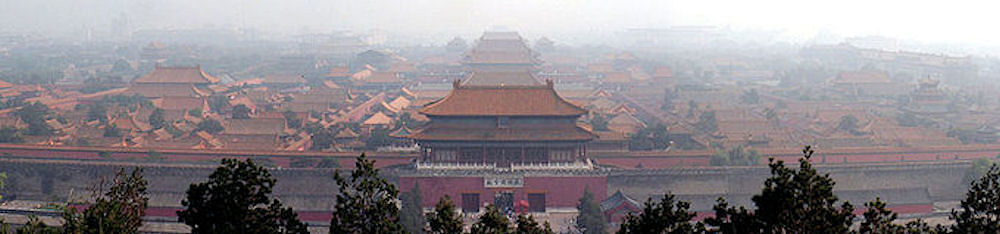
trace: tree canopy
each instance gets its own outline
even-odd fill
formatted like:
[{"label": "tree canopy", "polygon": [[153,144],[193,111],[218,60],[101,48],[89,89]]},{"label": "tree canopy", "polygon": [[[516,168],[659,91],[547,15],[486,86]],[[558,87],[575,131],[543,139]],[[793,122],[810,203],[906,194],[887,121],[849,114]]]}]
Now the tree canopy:
[{"label": "tree canopy", "polygon": [[456,208],[453,202],[451,201],[449,196],[446,195],[441,197],[439,201],[435,206],[434,211],[426,215],[426,219],[429,227],[428,233],[437,234],[444,234],[461,233],[463,230],[463,222],[460,216],[456,211]]},{"label": "tree canopy", "polygon": [[803,151],[804,157],[799,159],[799,170],[786,167],[783,161],[776,161],[771,157],[769,165],[772,176],[765,180],[761,193],[753,196],[752,200],[756,206],[756,210],[749,210],[744,207],[732,207],[723,198],[719,198],[718,202],[713,208],[716,217],[706,219],[706,223],[718,228],[723,233],[848,233],[853,217],[853,207],[849,202],[844,202],[837,206],[838,198],[832,193],[835,183],[828,174],[820,175],[812,166],[809,160],[814,152],[808,145]]},{"label": "tree canopy", "polygon": [[369,161],[365,154],[361,154],[355,163],[356,169],[350,173],[350,177],[346,178],[340,175],[339,170],[334,175],[334,179],[339,187],[330,227],[330,233],[398,233],[403,231],[403,227],[399,222],[399,211],[396,201],[399,192],[393,184],[384,179],[379,177],[379,172],[374,166],[374,161]]},{"label": "tree canopy", "polygon": [[637,215],[629,214],[621,225],[617,233],[621,234],[634,233],[666,233],[675,234],[704,232],[705,228],[703,224],[699,223],[692,224],[691,221],[697,214],[690,211],[690,203],[676,200],[674,195],[668,193],[658,202],[653,201],[651,197],[644,203],[644,207],[641,213]]},{"label": "tree canopy", "polygon": [[269,198],[276,181],[265,168],[257,165],[250,158],[243,162],[236,159],[223,159],[221,166],[210,175],[208,181],[201,183],[191,184],[187,192],[187,197],[181,202],[185,209],[177,212],[179,221],[188,225],[192,228],[192,233],[307,233],[306,225],[298,220],[297,214],[290,208],[283,207],[279,200]]},{"label": "tree canopy", "polygon": [[575,229],[584,234],[600,234],[607,233],[605,220],[599,204],[595,199],[589,188],[586,188],[577,206],[578,214],[575,220]]}]

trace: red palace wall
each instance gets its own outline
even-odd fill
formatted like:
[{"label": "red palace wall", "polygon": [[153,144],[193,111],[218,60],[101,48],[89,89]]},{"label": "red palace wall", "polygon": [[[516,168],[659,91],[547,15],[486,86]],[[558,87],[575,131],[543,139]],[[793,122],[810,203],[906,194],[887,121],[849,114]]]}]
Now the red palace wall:
[{"label": "red palace wall", "polygon": [[527,193],[544,193],[546,198],[546,208],[561,207],[575,207],[583,193],[585,189],[589,189],[597,201],[603,200],[607,195],[607,177],[594,175],[596,176],[571,176],[561,177],[555,176],[533,177],[523,177],[523,187],[507,188],[487,188],[484,184],[484,178],[480,176],[466,177],[399,177],[400,191],[408,191],[413,188],[414,184],[419,183],[424,207],[433,207],[441,197],[447,194],[457,207],[461,207],[461,194],[478,193],[480,203],[492,203],[495,192],[508,191],[514,192],[514,200],[527,200]]}]

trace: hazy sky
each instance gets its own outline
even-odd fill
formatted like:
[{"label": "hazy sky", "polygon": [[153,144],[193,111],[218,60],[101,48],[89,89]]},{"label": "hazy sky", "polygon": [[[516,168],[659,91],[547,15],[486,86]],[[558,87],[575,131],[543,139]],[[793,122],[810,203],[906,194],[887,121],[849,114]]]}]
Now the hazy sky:
[{"label": "hazy sky", "polygon": [[331,0],[0,0],[0,30],[51,32],[70,32],[84,29],[107,30],[112,18],[125,13],[135,28],[247,27],[279,32],[293,33],[309,31],[324,32],[341,29],[361,31],[376,29],[393,32],[412,33],[475,33],[496,26],[502,26],[529,34],[560,33],[612,32],[629,28],[668,27],[672,25],[711,25],[743,29],[783,30],[790,36],[807,39],[822,30],[845,36],[864,35],[878,35],[930,42],[1000,44],[1000,35],[995,26],[998,18],[995,13],[1000,4],[990,1],[952,0],[948,1],[872,0],[805,1],[801,0],[646,0],[624,1],[570,0],[505,0],[483,1],[453,0],[416,0],[400,1],[378,0],[351,1]]}]

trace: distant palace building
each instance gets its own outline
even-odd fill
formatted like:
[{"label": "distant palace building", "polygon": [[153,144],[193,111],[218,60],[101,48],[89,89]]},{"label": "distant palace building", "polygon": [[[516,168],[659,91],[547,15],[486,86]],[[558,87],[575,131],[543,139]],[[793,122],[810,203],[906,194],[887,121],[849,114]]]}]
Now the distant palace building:
[{"label": "distant palace building", "polygon": [[186,67],[169,67],[156,65],[152,72],[134,80],[130,91],[144,96],[148,98],[173,97],[206,97],[212,93],[207,85],[218,83],[219,79],[208,74],[203,71],[200,66]]},{"label": "distant palace building", "polygon": [[577,125],[577,121],[587,110],[564,99],[556,92],[552,81],[538,82],[531,73],[536,62],[534,54],[516,32],[486,32],[467,54],[465,63],[470,72],[465,81],[455,80],[450,94],[423,107],[419,113],[428,117],[430,122],[406,135],[420,146],[422,156],[409,168],[399,169],[401,190],[405,191],[419,184],[424,199],[423,205],[429,207],[434,205],[440,197],[449,196],[467,213],[477,213],[488,203],[507,211],[545,212],[549,209],[573,209],[585,190],[589,189],[599,201],[606,196],[607,176],[599,171],[587,155],[586,144],[595,139],[596,135]]}]

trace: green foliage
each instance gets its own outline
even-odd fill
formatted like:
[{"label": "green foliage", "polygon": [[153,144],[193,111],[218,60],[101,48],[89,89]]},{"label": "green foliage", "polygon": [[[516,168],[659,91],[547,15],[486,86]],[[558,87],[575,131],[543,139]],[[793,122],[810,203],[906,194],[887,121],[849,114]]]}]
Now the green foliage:
[{"label": "green foliage", "polygon": [[5,189],[6,181],[8,177],[6,173],[7,172],[0,172],[0,201],[3,201],[3,197]]},{"label": "green foliage", "polygon": [[873,201],[868,202],[864,204],[867,208],[863,215],[864,221],[860,224],[859,231],[861,233],[901,233],[903,228],[901,225],[892,224],[897,218],[897,214],[886,208],[887,204],[878,197]]},{"label": "green foliage", "polygon": [[480,216],[476,223],[473,224],[470,230],[472,234],[501,234],[512,233],[510,221],[500,210],[491,204],[485,207],[485,211],[482,216]]},{"label": "green foliage", "polygon": [[598,113],[594,113],[592,119],[591,117],[590,123],[595,131],[607,131],[609,130],[608,125],[608,117],[604,115]]},{"label": "green foliage", "polygon": [[167,123],[164,116],[164,110],[159,108],[157,108],[153,110],[153,112],[149,115],[148,119],[149,123],[154,130],[159,129],[164,127],[168,124]]},{"label": "green foliage", "polygon": [[743,166],[758,165],[760,161],[760,154],[756,150],[748,149],[742,146],[738,146],[731,148],[727,151],[717,152],[709,159],[712,166]]},{"label": "green foliage", "polygon": [[208,102],[209,106],[212,110],[216,110],[217,113],[218,111],[219,110],[223,110],[227,107],[229,106],[229,102],[230,100],[228,96],[224,95],[212,95],[214,96],[210,96]]},{"label": "green foliage", "polygon": [[120,137],[123,135],[122,134],[121,130],[117,128],[117,125],[113,124],[109,124],[105,126],[103,134],[104,137]]},{"label": "green foliage", "polygon": [[707,111],[701,113],[698,117],[698,122],[695,123],[695,127],[703,131],[711,133],[718,131],[718,123],[716,117],[716,111]]},{"label": "green foliage", "polygon": [[200,108],[195,108],[187,111],[188,115],[192,116],[199,117],[199,118],[203,116],[203,110]]},{"label": "green foliage", "polygon": [[330,233],[397,233],[402,232],[402,226],[399,222],[399,211],[395,201],[399,192],[393,184],[384,179],[379,177],[379,172],[374,166],[374,161],[369,161],[364,153],[357,158],[355,169],[349,178],[345,178],[340,175],[339,170],[334,174],[334,178],[339,188],[339,192],[337,195],[330,227]]},{"label": "green foliage", "polygon": [[121,169],[116,174],[109,190],[102,195],[95,198],[95,202],[82,213],[78,213],[73,210],[64,211],[63,217],[66,222],[63,228],[66,233],[138,233],[138,229],[142,224],[142,220],[149,200],[147,190],[148,183],[143,177],[142,168],[135,168],[131,172]]},{"label": "green foliage", "polygon": [[390,129],[382,127],[376,127],[371,130],[371,132],[368,137],[364,139],[366,147],[370,149],[374,149],[380,147],[389,145],[391,143],[391,139],[389,135]]},{"label": "green foliage", "polygon": [[971,166],[966,172],[963,178],[963,184],[970,184],[978,180],[987,174],[990,169],[993,165],[998,164],[987,158],[977,158],[972,161]]},{"label": "green foliage", "polygon": [[295,113],[290,110],[285,110],[282,114],[287,124],[290,128],[296,129],[302,126],[302,121]]},{"label": "green foliage", "polygon": [[400,222],[406,232],[415,234],[419,233],[423,233],[426,225],[426,221],[423,213],[421,191],[419,187],[419,183],[417,183],[410,191],[402,193],[400,197],[402,201],[400,213]]},{"label": "green foliage", "polygon": [[437,234],[444,234],[461,233],[463,230],[463,222],[460,216],[456,211],[456,208],[454,204],[446,194],[444,197],[440,198],[439,202],[436,204],[433,212],[426,215],[426,219],[429,227],[428,233]]},{"label": "green foliage", "polygon": [[320,126],[312,136],[312,145],[310,146],[310,150],[323,150],[329,148],[333,145],[335,138],[335,134],[333,130],[329,128],[323,128]]},{"label": "green foliage", "polygon": [[676,88],[672,89],[668,88],[664,90],[664,96],[663,103],[660,108],[663,110],[667,111],[671,111],[675,108],[674,101],[676,99],[677,95]]},{"label": "green foliage", "polygon": [[629,146],[630,150],[635,150],[639,151],[648,150],[661,150],[671,146],[671,141],[665,125],[658,124],[654,126],[638,129],[635,133],[630,136]]},{"label": "green foliage", "polygon": [[20,131],[14,127],[8,126],[0,127],[0,143],[20,143],[24,142],[23,137]]},{"label": "green foliage", "polygon": [[132,111],[136,111],[139,107],[146,108],[152,108],[154,104],[150,100],[143,96],[139,94],[127,95],[120,95],[109,96],[105,96],[101,101],[96,104],[101,105],[115,105],[120,107],[124,107]]},{"label": "green foliage", "polygon": [[769,165],[772,176],[766,179],[761,193],[752,197],[757,209],[752,211],[742,207],[731,207],[724,198],[719,198],[718,202],[713,208],[716,217],[706,219],[706,223],[719,228],[720,233],[847,233],[852,222],[853,214],[853,206],[847,202],[842,203],[839,208],[835,205],[839,199],[832,193],[835,183],[827,174],[821,175],[814,169],[809,161],[813,153],[810,146],[806,146],[803,151],[804,157],[799,160],[799,170],[786,167],[783,161],[776,161],[771,157]]},{"label": "green foliage", "polygon": [[218,133],[223,131],[224,129],[222,125],[219,121],[214,119],[209,118],[204,120],[199,123],[198,124],[194,132],[203,131],[214,134]]},{"label": "green foliage", "polygon": [[676,201],[674,195],[668,193],[664,195],[660,202],[654,202],[651,197],[645,202],[643,212],[637,215],[628,214],[617,233],[621,234],[630,233],[669,233],[673,234],[690,233],[701,233],[705,231],[704,225],[700,223],[692,224],[691,221],[697,213],[689,211],[690,207],[690,203],[682,201]]},{"label": "green foliage", "polygon": [[46,119],[49,114],[49,108],[45,105],[39,102],[37,102],[24,106],[13,113],[29,125],[25,133],[28,135],[39,136],[48,136],[53,134],[53,128],[46,123]]},{"label": "green foliage", "polygon": [[300,221],[292,209],[283,207],[279,200],[270,198],[271,193],[276,182],[265,168],[257,165],[250,159],[243,161],[232,159],[222,159],[222,165],[211,174],[208,181],[201,183],[191,184],[187,192],[187,197],[181,202],[185,209],[177,212],[179,221],[188,225],[192,228],[192,233],[307,233],[307,226]]},{"label": "green foliage", "polygon": [[20,234],[56,234],[63,233],[60,228],[54,227],[50,227],[40,220],[39,220],[37,216],[32,214],[27,216],[28,219],[24,226],[17,229],[15,233]]},{"label": "green foliage", "polygon": [[577,207],[578,215],[575,219],[575,229],[584,234],[602,234],[607,233],[606,228],[606,223],[598,201],[595,200],[593,195],[588,188],[586,188],[583,195],[579,200]]},{"label": "green foliage", "polygon": [[956,222],[952,227],[952,231],[956,233],[996,233],[1000,232],[1000,165],[993,164],[985,175],[972,182],[964,200],[960,201],[962,209],[958,210],[952,210],[950,218]]},{"label": "green foliage", "polygon": [[98,120],[102,123],[106,123],[108,120],[107,112],[107,108],[104,104],[100,103],[95,103],[87,106],[87,115],[86,120],[89,121]]},{"label": "green foliage", "polygon": [[894,212],[886,208],[887,204],[876,196],[876,200],[870,201],[864,204],[867,208],[863,215],[864,219],[859,227],[858,233],[864,234],[889,233],[945,233],[946,231],[943,226],[932,227],[922,220],[919,219],[908,222],[902,225],[894,223],[898,215]]},{"label": "green foliage", "polygon": [[540,225],[532,216],[527,216],[522,214],[517,216],[516,221],[516,228],[514,233],[523,234],[554,234],[555,232],[551,229],[550,225],[547,221],[543,224]]},{"label": "green foliage", "polygon": [[840,118],[840,121],[837,128],[838,130],[847,132],[853,135],[864,135],[863,132],[858,131],[858,127],[859,121],[855,116],[851,115],[845,115]]},{"label": "green foliage", "polygon": [[235,106],[234,107],[232,111],[232,118],[235,119],[249,119],[250,117],[251,112],[250,108],[243,104],[239,104]]}]

